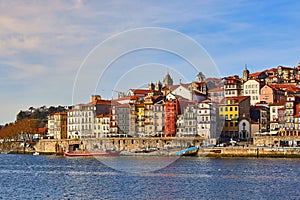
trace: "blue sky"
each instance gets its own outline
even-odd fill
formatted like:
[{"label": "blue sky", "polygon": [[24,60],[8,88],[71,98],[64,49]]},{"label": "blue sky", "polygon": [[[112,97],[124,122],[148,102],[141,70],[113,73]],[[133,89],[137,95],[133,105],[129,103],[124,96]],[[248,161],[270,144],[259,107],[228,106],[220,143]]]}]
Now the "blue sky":
[{"label": "blue sky", "polygon": [[[251,72],[258,71],[280,65],[295,66],[299,62],[300,48],[299,26],[300,22],[299,10],[300,6],[300,1],[243,1],[233,0],[191,1],[187,2],[183,1],[104,1],[0,1],[0,82],[0,99],[1,107],[0,124],[14,121],[17,113],[31,106],[67,105],[89,101],[91,91],[77,90],[78,99],[73,100],[73,89],[75,78],[79,68],[91,50],[111,36],[127,30],[145,27],[158,27],[172,29],[188,36],[196,41],[207,51],[219,70],[219,76],[223,76],[235,74],[241,75],[245,63]],[[145,82],[136,82],[141,86],[151,79],[156,78],[153,82],[163,79],[162,75],[169,71],[177,83],[181,79],[191,82],[194,76],[192,69],[182,78],[176,71],[185,72],[189,65],[182,60],[169,53],[145,51],[135,53],[117,61],[107,74],[105,82],[117,82],[124,87],[115,87],[121,89],[133,86],[134,80],[141,79]],[[149,63],[158,63],[152,66],[153,71],[157,70],[157,78],[144,71],[147,77],[136,76],[134,71],[127,69],[129,75],[126,79],[121,75],[115,78],[120,70],[127,66],[140,66]],[[83,85],[93,85],[97,93],[105,93],[106,87],[97,85],[96,80],[83,79]],[[93,68],[94,72],[103,69],[99,62],[98,68]],[[111,98],[108,92],[104,97]],[[110,54],[109,48],[106,53]],[[121,76],[124,81],[120,81]]]}]

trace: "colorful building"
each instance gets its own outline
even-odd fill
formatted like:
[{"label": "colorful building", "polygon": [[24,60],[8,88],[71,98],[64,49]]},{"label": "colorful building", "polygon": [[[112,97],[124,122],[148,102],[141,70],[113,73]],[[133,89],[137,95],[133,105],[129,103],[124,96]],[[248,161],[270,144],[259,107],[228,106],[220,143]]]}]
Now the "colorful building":
[{"label": "colorful building", "polygon": [[164,132],[165,136],[174,136],[176,133],[176,123],[178,111],[178,100],[176,99],[169,99],[164,102]]},{"label": "colorful building", "polygon": [[231,76],[223,78],[225,79],[224,88],[224,97],[233,97],[240,96],[242,93],[242,82],[240,78],[236,75],[235,76]]},{"label": "colorful building", "polygon": [[223,99],[221,104],[219,106],[219,111],[220,119],[224,119],[224,124],[223,129],[221,135],[224,139],[237,138],[239,138],[239,129],[238,122],[239,124],[239,119],[244,118],[250,119],[250,97],[248,96],[239,96],[237,97],[228,97]]},{"label": "colorful building", "polygon": [[285,95],[284,90],[281,89],[273,86],[274,85],[266,85],[262,87],[260,93],[260,101],[265,101],[267,103],[271,103],[269,104],[280,102],[285,100],[286,99]]}]

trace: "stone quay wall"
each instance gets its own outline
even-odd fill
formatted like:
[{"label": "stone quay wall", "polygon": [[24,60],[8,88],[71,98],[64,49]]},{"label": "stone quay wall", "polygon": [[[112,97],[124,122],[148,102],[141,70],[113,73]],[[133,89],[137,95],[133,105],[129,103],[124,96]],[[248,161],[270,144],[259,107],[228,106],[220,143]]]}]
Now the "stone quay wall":
[{"label": "stone quay wall", "polygon": [[257,145],[274,146],[279,146],[281,140],[282,141],[300,141],[300,136],[274,136],[267,135],[263,136],[254,136],[253,141],[253,145]]},{"label": "stone quay wall", "polygon": [[154,137],[150,138],[91,138],[69,139],[45,139],[39,140],[35,146],[37,152],[46,153],[57,153],[68,150],[69,151],[73,151],[77,149],[80,150],[106,150],[110,149],[119,150],[131,150],[139,148],[148,148],[152,147],[157,148],[164,148],[170,146],[174,147],[183,148],[187,147],[191,145],[199,145],[203,142],[203,138],[197,137],[184,138],[174,137]]},{"label": "stone quay wall", "polygon": [[290,147],[279,147],[275,148],[261,147],[244,147],[246,148],[240,147],[223,147],[221,148],[216,148],[200,149],[198,152],[198,156],[207,157],[268,157],[295,158],[300,158],[300,148]]}]

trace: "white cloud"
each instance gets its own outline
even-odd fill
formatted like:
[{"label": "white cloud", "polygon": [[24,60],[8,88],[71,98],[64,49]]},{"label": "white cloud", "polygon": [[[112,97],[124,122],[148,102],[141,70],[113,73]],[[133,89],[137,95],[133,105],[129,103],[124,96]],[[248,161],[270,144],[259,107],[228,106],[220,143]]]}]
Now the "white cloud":
[{"label": "white cloud", "polygon": [[[215,56],[214,60],[222,67],[244,65],[245,60],[268,63],[265,59],[280,61],[281,58],[289,64],[292,56],[297,57],[299,42],[296,34],[299,28],[295,22],[299,19],[295,5],[291,8],[287,5],[283,6],[284,12],[276,14],[276,10],[268,11],[268,2],[235,1],[230,3],[221,0],[207,1],[193,1],[189,2],[177,1],[111,1],[107,0],[97,1],[83,1],[79,0],[73,1],[17,1],[0,1],[0,65],[10,67],[13,73],[7,73],[8,77],[1,79],[1,87],[8,86],[9,80],[27,82],[34,81],[29,89],[24,88],[20,95],[33,94],[32,99],[40,99],[41,103],[44,99],[39,96],[49,96],[49,101],[63,101],[61,94],[69,94],[77,69],[90,50],[107,38],[122,31],[135,28],[156,26],[174,29],[185,33],[194,38],[209,50],[210,54]],[[294,26],[289,27],[283,22],[278,26],[273,22],[264,21],[266,15],[270,21],[275,14],[281,17],[293,20]],[[113,46],[108,46],[105,53],[111,55],[117,51]],[[147,40],[148,38],[140,37],[135,39]],[[5,101],[0,99],[0,103],[5,106]],[[254,50],[260,44],[259,51]],[[100,58],[95,57],[95,62]],[[0,118],[0,123],[5,120]],[[227,67],[226,71],[231,72]],[[15,107],[23,107],[19,105]]]}]

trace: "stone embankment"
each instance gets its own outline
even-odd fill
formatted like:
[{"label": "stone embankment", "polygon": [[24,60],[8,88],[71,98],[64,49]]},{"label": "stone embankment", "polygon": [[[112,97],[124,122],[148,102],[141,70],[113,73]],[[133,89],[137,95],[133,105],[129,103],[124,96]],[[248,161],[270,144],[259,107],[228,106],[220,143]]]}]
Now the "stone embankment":
[{"label": "stone embankment", "polygon": [[185,148],[192,145],[199,146],[203,142],[203,138],[192,137],[190,138],[168,137],[153,137],[149,138],[91,138],[69,139],[60,139],[62,140],[54,139],[44,139],[39,141],[35,146],[36,151],[43,153],[56,153],[64,151],[68,151],[83,150],[89,151],[96,150],[105,150],[112,149],[124,151],[129,151],[142,148],[146,149],[153,148],[161,149],[178,148]]},{"label": "stone embankment", "polygon": [[[74,139],[56,140],[52,139],[48,140],[41,140],[35,145],[35,149],[21,147],[20,142],[10,142],[0,146],[0,152],[21,153],[29,153],[38,152],[41,154],[61,154],[63,150],[70,150],[68,151],[76,150],[76,148],[90,150],[95,148],[99,150],[110,149],[115,149],[127,152],[138,148],[155,147],[162,150],[161,151],[148,154],[141,154],[144,155],[169,155],[177,149],[178,150],[183,149],[190,145],[194,145],[198,146],[202,141],[198,138],[191,139],[173,138],[107,138],[105,139]],[[215,157],[219,158],[226,157],[265,157],[300,158],[300,147],[277,147],[271,148],[267,147],[245,146],[241,146],[235,147],[231,146],[229,147],[199,148],[197,156],[202,157]]]},{"label": "stone embankment", "polygon": [[300,148],[298,147],[278,147],[274,148],[262,147],[222,147],[218,148],[213,148],[199,149],[198,154],[198,156],[209,157],[263,157],[294,158],[300,158]]}]

